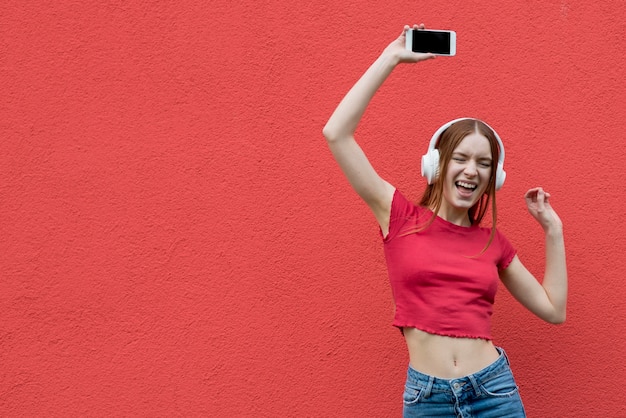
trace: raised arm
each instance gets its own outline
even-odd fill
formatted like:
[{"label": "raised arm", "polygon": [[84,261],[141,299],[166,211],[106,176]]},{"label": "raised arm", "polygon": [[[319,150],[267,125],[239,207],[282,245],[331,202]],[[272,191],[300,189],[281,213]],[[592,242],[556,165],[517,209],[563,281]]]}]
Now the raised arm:
[{"label": "raised arm", "polygon": [[[376,92],[398,63],[418,62],[431,58],[435,55],[413,53],[405,49],[405,32],[410,26],[405,26],[402,34],[389,45],[350,90],[342,100],[324,127],[323,132],[333,156],[348,179],[353,188],[372,210],[385,236],[388,230],[391,202],[395,188],[379,176],[355,140],[354,133],[368,105]],[[414,25],[414,29],[423,29],[424,25]]]},{"label": "raised arm", "polygon": [[550,194],[545,192],[542,188],[535,188],[528,191],[525,196],[526,203],[530,213],[540,224],[545,231],[546,261],[544,277],[541,283],[530,273],[516,256],[509,266],[501,274],[502,281],[516,299],[537,316],[550,323],[560,323],[565,322],[568,287],[565,250],[562,222],[549,203]]}]

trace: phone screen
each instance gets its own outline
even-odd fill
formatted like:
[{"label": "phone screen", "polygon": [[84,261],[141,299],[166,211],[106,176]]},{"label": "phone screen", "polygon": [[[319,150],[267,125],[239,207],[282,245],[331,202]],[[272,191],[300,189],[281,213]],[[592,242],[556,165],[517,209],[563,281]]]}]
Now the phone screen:
[{"label": "phone screen", "polygon": [[413,52],[430,53],[446,55],[450,55],[450,32],[443,32],[419,30],[412,30],[413,37],[412,48]]}]

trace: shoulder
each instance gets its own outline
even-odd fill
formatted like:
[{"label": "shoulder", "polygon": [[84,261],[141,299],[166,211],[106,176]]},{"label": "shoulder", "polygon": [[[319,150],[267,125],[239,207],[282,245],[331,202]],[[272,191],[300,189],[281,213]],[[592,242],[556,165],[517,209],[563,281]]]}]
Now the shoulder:
[{"label": "shoulder", "polygon": [[427,214],[433,214],[428,209],[408,199],[400,190],[396,189],[394,193],[392,198],[391,211],[391,218],[396,217],[403,217],[407,216],[416,217],[421,217]]},{"label": "shoulder", "polygon": [[506,234],[502,233],[496,226],[495,231],[495,235],[494,239],[496,239],[500,242],[502,243],[506,243],[510,244],[509,240],[508,239],[505,235]]},{"label": "shoulder", "polygon": [[386,240],[392,239],[408,227],[409,229],[414,227],[425,214],[428,210],[409,200],[397,187],[393,195],[389,220],[389,233]]}]

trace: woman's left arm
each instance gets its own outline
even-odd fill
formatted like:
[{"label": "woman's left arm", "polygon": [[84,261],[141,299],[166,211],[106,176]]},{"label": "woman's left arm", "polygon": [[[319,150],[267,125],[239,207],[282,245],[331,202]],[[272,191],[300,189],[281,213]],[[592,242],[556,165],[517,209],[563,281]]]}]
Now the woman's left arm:
[{"label": "woman's left arm", "polygon": [[559,324],[565,322],[568,287],[565,251],[562,222],[549,203],[550,194],[545,192],[542,188],[532,188],[525,195],[526,204],[530,213],[540,224],[545,231],[546,263],[544,277],[541,283],[531,274],[516,256],[507,268],[500,272],[500,276],[503,283],[514,297],[524,306],[540,318],[550,323]]}]

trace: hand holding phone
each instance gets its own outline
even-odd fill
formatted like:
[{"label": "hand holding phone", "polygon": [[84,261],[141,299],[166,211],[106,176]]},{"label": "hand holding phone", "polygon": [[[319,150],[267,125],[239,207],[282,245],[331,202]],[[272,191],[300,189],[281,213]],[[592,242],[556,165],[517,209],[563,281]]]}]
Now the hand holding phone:
[{"label": "hand holding phone", "polygon": [[406,32],[406,49],[413,52],[424,53],[431,53],[435,55],[446,56],[454,56],[456,53],[456,32],[452,31],[440,30],[412,29],[408,29]]}]

